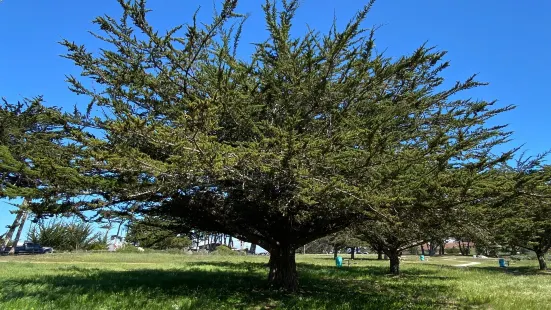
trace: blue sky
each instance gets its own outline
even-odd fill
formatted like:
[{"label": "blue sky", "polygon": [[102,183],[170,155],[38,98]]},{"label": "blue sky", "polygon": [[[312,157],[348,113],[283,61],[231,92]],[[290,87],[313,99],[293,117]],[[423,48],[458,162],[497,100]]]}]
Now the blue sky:
[{"label": "blue sky", "polygon": [[[378,0],[365,23],[365,27],[382,26],[377,33],[377,48],[392,57],[410,53],[424,42],[449,52],[446,58],[451,61],[451,68],[443,74],[452,83],[478,72],[480,80],[490,82],[489,86],[475,90],[465,95],[476,99],[497,100],[503,105],[514,104],[518,108],[495,119],[494,123],[509,124],[514,133],[514,141],[508,147],[524,144],[529,154],[541,153],[551,147],[545,137],[551,128],[551,122],[547,120],[551,113],[547,92],[550,84],[551,56],[551,1],[479,0],[444,1],[431,0],[399,1]],[[96,16],[105,14],[118,17],[120,9],[116,0],[77,1],[71,0],[5,0],[0,2],[0,96],[13,101],[42,94],[48,105],[70,108],[75,105],[87,105],[87,98],[75,96],[67,88],[64,75],[80,73],[69,61],[59,56],[66,52],[57,42],[64,38],[86,45],[93,50],[99,43],[86,32],[97,28],[90,23]],[[335,14],[341,27],[366,1],[356,0],[303,0],[295,21],[295,34],[304,34],[307,25],[322,32],[328,31]],[[153,11],[150,16],[152,24],[161,29],[186,22],[198,6],[203,5],[200,18],[207,20],[212,11],[212,1],[184,0],[149,0],[149,6]],[[251,43],[262,41],[266,34],[260,5],[264,1],[252,0],[240,0],[237,12],[251,14],[244,31],[239,52],[244,55],[251,51]],[[10,206],[0,201],[0,231],[14,219],[9,213]]]}]

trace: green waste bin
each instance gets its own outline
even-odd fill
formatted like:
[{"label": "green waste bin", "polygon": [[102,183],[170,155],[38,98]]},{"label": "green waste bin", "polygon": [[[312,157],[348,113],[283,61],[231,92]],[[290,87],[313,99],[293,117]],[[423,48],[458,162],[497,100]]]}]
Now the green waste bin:
[{"label": "green waste bin", "polygon": [[338,267],[342,267],[343,263],[343,258],[341,256],[337,256],[336,261],[336,266]]},{"label": "green waste bin", "polygon": [[420,261],[424,261],[425,260],[425,256],[424,255],[420,255],[420,257],[419,255]]}]

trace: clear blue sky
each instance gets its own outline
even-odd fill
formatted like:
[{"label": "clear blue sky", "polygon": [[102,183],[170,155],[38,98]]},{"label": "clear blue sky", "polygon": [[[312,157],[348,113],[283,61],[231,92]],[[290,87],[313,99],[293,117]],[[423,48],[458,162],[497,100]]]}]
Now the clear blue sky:
[{"label": "clear blue sky", "polygon": [[[525,149],[531,154],[543,152],[551,146],[546,136],[551,130],[551,109],[547,95],[551,82],[551,1],[535,0],[483,0],[440,1],[434,0],[396,1],[378,0],[365,24],[366,27],[382,25],[377,35],[377,48],[391,57],[409,53],[424,42],[450,52],[447,56],[453,66],[443,74],[451,81],[461,80],[475,73],[479,73],[479,78],[492,84],[465,95],[475,98],[490,100],[497,99],[502,105],[513,104],[518,108],[495,119],[496,123],[510,124],[510,129],[515,132],[513,146],[525,144]],[[0,95],[11,101],[43,94],[48,104],[69,108],[87,103],[87,99],[72,94],[64,81],[66,74],[79,74],[70,61],[59,57],[66,52],[58,43],[63,37],[94,49],[99,44],[86,31],[97,29],[90,23],[95,17],[104,13],[118,18],[120,11],[117,0],[76,1],[72,0],[5,0],[0,2]],[[322,32],[327,32],[335,14],[341,27],[367,1],[353,0],[303,0],[295,22],[295,33],[303,34],[307,25]],[[191,15],[199,5],[203,6],[200,17],[210,17],[213,1],[183,0],[149,0],[149,6],[154,10],[150,16],[153,24],[161,29],[188,21]],[[251,43],[265,39],[265,28],[259,0],[240,0],[237,12],[251,14],[242,37],[240,53],[246,55],[251,49]],[[14,219],[8,212],[9,205],[0,202],[0,231]]]}]

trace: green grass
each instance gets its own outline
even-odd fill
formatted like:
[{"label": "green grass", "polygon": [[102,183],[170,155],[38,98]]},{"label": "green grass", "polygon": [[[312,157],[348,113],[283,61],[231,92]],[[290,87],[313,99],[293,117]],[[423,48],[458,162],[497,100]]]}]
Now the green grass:
[{"label": "green grass", "polygon": [[[266,288],[267,257],[233,256],[203,256],[154,253],[104,253],[100,254],[59,254],[35,256],[0,257],[0,309],[236,309],[487,309],[551,309],[551,274],[538,272],[534,261],[525,261],[513,264],[508,270],[498,269],[496,260],[476,260],[460,257],[431,259],[427,262],[420,262],[408,256],[402,266],[403,275],[399,277],[387,276],[387,262],[374,260],[371,256],[362,255],[348,267],[337,269],[331,257],[318,255],[297,256],[302,291],[290,296]],[[483,263],[466,269],[453,266],[474,261]]]}]

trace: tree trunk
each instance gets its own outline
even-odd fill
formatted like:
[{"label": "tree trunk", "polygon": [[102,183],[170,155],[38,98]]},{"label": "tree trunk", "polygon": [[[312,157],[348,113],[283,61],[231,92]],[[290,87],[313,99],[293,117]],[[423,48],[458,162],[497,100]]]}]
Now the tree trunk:
[{"label": "tree trunk", "polygon": [[255,254],[256,252],[256,244],[252,243],[251,244],[249,251],[249,254]]},{"label": "tree trunk", "polygon": [[23,211],[19,210],[16,215],[16,217],[12,225],[10,226],[8,231],[5,236],[4,242],[2,246],[2,250],[5,249],[10,241],[11,241],[13,234],[18,226],[19,226],[19,222],[23,214]]},{"label": "tree trunk", "polygon": [[458,244],[460,252],[461,255],[465,255],[464,250],[462,246],[462,245],[461,241],[458,241]]},{"label": "tree trunk", "polygon": [[22,211],[23,213],[21,220],[21,222],[18,228],[18,230],[14,239],[12,243],[12,247],[9,253],[10,255],[14,255],[15,253],[15,249],[18,243],[28,215],[28,212],[26,211]]},{"label": "tree trunk", "polygon": [[439,251],[439,246],[437,242],[433,240],[433,241],[430,242],[429,252],[429,256],[433,256],[436,255],[437,251],[438,249]]},{"label": "tree trunk", "polygon": [[268,279],[270,286],[277,289],[281,289],[290,292],[294,292],[298,290],[298,276],[296,268],[295,255],[295,249],[291,246],[282,246],[278,247],[273,247],[270,251],[270,258],[269,263],[270,269]]},{"label": "tree trunk", "polygon": [[379,260],[383,260],[383,252],[380,250],[377,251],[378,256],[377,259]]},{"label": "tree trunk", "polygon": [[399,275],[400,273],[400,262],[399,255],[397,251],[392,251],[388,253],[388,255],[390,259],[390,273],[394,275]]},{"label": "tree trunk", "polygon": [[104,242],[106,245],[109,241],[108,236],[110,231],[112,227],[112,224],[110,220],[108,222],[108,226],[106,227],[106,231],[104,237]]},{"label": "tree trunk", "polygon": [[355,258],[356,247],[351,247],[351,259],[354,260]]},{"label": "tree trunk", "polygon": [[421,246],[421,253],[424,257],[425,254],[425,251],[423,243]]},{"label": "tree trunk", "polygon": [[541,270],[547,270],[547,265],[545,259],[545,252],[536,252],[537,257],[539,264],[540,271]]},{"label": "tree trunk", "polygon": [[334,261],[335,259],[336,261],[338,254],[338,248],[337,246],[333,246]]}]

